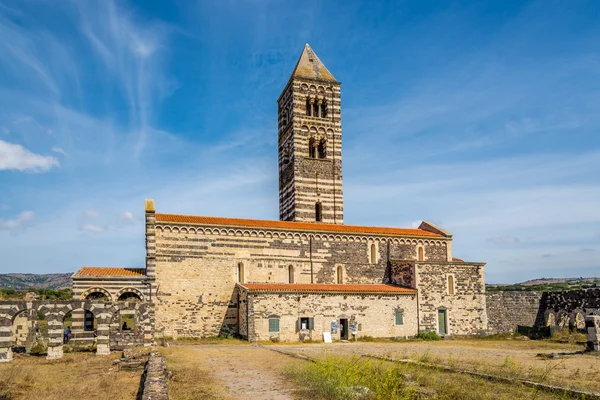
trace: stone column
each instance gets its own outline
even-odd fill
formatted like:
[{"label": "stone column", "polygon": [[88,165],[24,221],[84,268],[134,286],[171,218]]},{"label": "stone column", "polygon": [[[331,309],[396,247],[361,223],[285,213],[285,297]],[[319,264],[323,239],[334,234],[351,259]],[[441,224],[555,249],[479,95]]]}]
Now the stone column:
[{"label": "stone column", "polygon": [[[150,279],[155,279],[156,251],[155,223],[156,225],[155,206],[153,200],[147,199],[145,202],[146,236],[146,276]],[[149,298],[153,298],[151,294]]]},{"label": "stone column", "polygon": [[48,343],[47,356],[46,358],[50,360],[62,358],[63,354],[63,317],[61,314],[49,313],[46,316],[48,323],[48,334],[49,338]]},{"label": "stone column", "polygon": [[12,348],[13,343],[12,336],[12,319],[9,317],[4,318],[0,317],[0,363],[7,363],[11,361],[13,357]]},{"label": "stone column", "polygon": [[600,315],[589,315],[585,317],[585,323],[587,334],[587,350],[592,351],[600,351],[600,343],[599,345],[600,337]]},{"label": "stone column", "polygon": [[96,355],[106,355],[110,354],[109,334],[110,332],[110,316],[107,314],[102,314],[97,316],[97,346]]}]

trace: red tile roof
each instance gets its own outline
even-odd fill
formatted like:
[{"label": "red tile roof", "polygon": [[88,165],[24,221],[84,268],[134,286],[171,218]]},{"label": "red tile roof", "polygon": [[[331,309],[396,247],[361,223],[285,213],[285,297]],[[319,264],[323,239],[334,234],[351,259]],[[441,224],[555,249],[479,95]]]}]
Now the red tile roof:
[{"label": "red tile roof", "polygon": [[419,229],[360,226],[336,224],[266,220],[261,220],[230,218],[199,216],[191,216],[175,214],[164,214],[156,213],[156,222],[165,222],[222,226],[246,227],[259,228],[269,228],[287,230],[316,231],[331,232],[372,234],[433,237],[442,237],[442,235]]},{"label": "red tile roof", "polygon": [[464,260],[462,259],[453,257],[452,260],[452,261],[457,262],[464,262]]},{"label": "red tile roof", "polygon": [[109,267],[111,268],[103,267],[83,267],[74,274],[77,276],[97,276],[120,277],[130,277],[145,276],[145,268],[121,268]]},{"label": "red tile roof", "polygon": [[240,285],[252,292],[319,292],[352,293],[380,293],[403,294],[415,294],[417,290],[386,284],[288,284],[266,283],[245,283]]}]

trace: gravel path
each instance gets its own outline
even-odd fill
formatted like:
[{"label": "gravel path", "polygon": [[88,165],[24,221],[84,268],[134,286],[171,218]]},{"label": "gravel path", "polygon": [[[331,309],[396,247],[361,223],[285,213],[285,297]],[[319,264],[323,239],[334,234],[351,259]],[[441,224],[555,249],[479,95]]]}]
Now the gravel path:
[{"label": "gravel path", "polygon": [[261,347],[248,345],[201,345],[197,346],[185,346],[191,350],[197,352],[203,366],[213,371],[225,390],[221,398],[230,399],[293,400],[292,393],[298,389],[281,375],[281,371],[302,361],[296,360],[290,357],[273,352]]}]

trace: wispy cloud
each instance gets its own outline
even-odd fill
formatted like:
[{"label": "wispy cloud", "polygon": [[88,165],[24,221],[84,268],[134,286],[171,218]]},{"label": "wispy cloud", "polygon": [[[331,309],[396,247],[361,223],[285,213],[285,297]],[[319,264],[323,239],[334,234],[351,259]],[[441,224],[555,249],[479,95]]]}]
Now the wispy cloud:
[{"label": "wispy cloud", "polygon": [[67,154],[62,148],[58,147],[52,147],[52,149],[51,150],[56,153],[62,154],[63,156],[67,156]]},{"label": "wispy cloud", "polygon": [[100,214],[98,211],[94,210],[86,210],[83,214],[84,217],[89,218],[96,218],[100,216]]},{"label": "wispy cloud", "polygon": [[59,161],[54,157],[50,156],[43,156],[32,152],[20,145],[7,142],[0,140],[0,170],[11,170],[35,172],[44,172],[54,167],[59,167],[60,165]]},{"label": "wispy cloud", "polygon": [[33,221],[35,217],[35,213],[32,211],[24,211],[19,214],[13,219],[8,220],[4,220],[0,219],[0,230],[14,230],[22,228],[28,225]]},{"label": "wispy cloud", "polygon": [[119,221],[123,224],[130,225],[135,223],[136,222],[136,218],[134,217],[133,213],[129,211],[125,211],[119,215]]},{"label": "wispy cloud", "polygon": [[83,231],[94,233],[99,233],[104,231],[104,228],[98,225],[96,225],[88,223],[85,223],[80,225],[80,229]]}]

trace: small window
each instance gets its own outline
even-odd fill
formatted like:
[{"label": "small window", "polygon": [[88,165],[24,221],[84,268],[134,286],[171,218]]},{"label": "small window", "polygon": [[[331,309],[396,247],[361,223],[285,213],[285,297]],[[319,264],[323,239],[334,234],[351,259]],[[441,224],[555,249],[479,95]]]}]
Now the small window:
[{"label": "small window", "polygon": [[375,244],[371,244],[370,249],[370,260],[371,264],[375,264],[376,262],[376,249]]},{"label": "small window", "polygon": [[337,269],[337,284],[343,284],[343,270],[342,266],[338,266]]},{"label": "small window", "polygon": [[279,319],[272,318],[270,319],[269,320],[269,332],[279,332]]},{"label": "small window", "polygon": [[309,322],[309,318],[305,317],[301,318],[300,319],[300,329],[303,330],[308,330]]},{"label": "small window", "polygon": [[238,282],[240,283],[244,283],[244,267],[242,262],[238,263]]},{"label": "small window", "polygon": [[307,116],[311,116],[312,115],[311,110],[312,110],[312,106],[309,98],[307,98],[306,101],[306,114]]},{"label": "small window", "polygon": [[314,318],[306,317],[302,317],[298,319],[298,327],[297,325],[298,330],[314,330]]},{"label": "small window", "polygon": [[450,295],[454,295],[455,291],[454,286],[454,277],[451,275],[449,275],[448,278],[448,294]]},{"label": "small window", "polygon": [[423,247],[418,247],[418,259],[419,261],[423,261],[424,259],[424,252]]},{"label": "small window", "polygon": [[326,118],[327,116],[327,106],[326,102],[323,102],[322,106],[321,104],[321,116],[322,118]]},{"label": "small window", "polygon": [[312,116],[317,117],[319,117],[319,104],[315,101],[313,104]]},{"label": "small window", "polygon": [[287,165],[290,161],[290,152],[288,147],[286,147],[283,151],[282,161],[283,165]]},{"label": "small window", "polygon": [[318,154],[320,159],[322,159],[326,158],[326,142],[323,138],[319,143],[318,148]]},{"label": "small window", "polygon": [[287,125],[287,119],[288,121],[287,114],[285,113],[283,113],[281,121],[281,126],[284,127]]},{"label": "small window", "polygon": [[289,265],[288,270],[288,280],[290,284],[293,284],[294,282],[294,267],[291,265]]},{"label": "small window", "polygon": [[316,146],[314,138],[311,138],[309,141],[309,157],[312,158],[316,158]]},{"label": "small window", "polygon": [[320,202],[317,202],[315,205],[315,221],[318,222],[322,222],[322,206]]},{"label": "small window", "polygon": [[403,312],[401,311],[396,311],[395,316],[395,321],[396,325],[403,325]]}]

